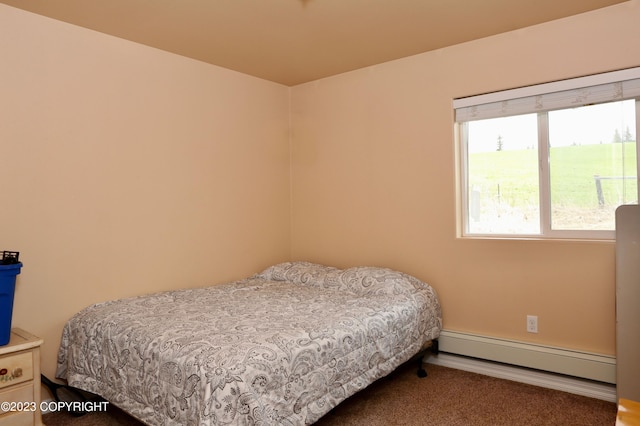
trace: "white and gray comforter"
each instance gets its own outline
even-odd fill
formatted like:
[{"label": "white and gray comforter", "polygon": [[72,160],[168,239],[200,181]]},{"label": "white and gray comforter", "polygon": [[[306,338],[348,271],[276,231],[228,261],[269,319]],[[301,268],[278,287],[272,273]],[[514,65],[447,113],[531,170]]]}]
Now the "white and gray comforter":
[{"label": "white and gray comforter", "polygon": [[313,423],[343,400],[387,374],[419,352],[428,342],[440,335],[442,319],[436,292],[428,285],[409,275],[383,268],[359,267],[344,270],[303,262],[291,262],[273,266],[249,279],[203,288],[172,291],[96,304],[79,312],[64,327],[58,358],[57,377],[66,379],[70,385],[98,394],[149,425],[297,425]]}]

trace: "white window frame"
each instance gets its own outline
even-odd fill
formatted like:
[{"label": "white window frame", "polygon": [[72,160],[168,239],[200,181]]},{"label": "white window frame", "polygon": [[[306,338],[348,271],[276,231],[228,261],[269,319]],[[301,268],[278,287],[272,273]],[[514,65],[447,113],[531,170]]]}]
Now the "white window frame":
[{"label": "white window frame", "polygon": [[[564,239],[586,239],[609,240],[615,239],[615,230],[552,230],[551,225],[550,181],[548,138],[548,119],[547,112],[555,110],[607,102],[635,99],[636,125],[636,146],[637,168],[640,169],[640,149],[638,145],[640,134],[640,67],[536,85],[456,99],[453,102],[455,127],[454,131],[459,159],[459,211],[458,236],[473,238],[500,238],[519,239],[523,238]],[[538,154],[540,204],[540,234],[484,234],[468,232],[469,198],[467,168],[468,153],[465,127],[467,122],[475,120],[525,114],[538,112],[538,118],[539,133]],[[640,197],[640,173],[637,172],[638,192]]]}]

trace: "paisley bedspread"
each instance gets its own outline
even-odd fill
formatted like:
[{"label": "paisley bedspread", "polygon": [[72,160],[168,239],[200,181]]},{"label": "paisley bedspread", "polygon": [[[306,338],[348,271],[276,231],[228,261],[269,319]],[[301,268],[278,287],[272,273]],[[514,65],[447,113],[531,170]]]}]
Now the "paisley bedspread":
[{"label": "paisley bedspread", "polygon": [[428,285],[409,275],[384,268],[358,267],[343,270],[304,262],[290,262],[273,266],[247,279],[203,288],[171,291],[96,304],[78,312],[64,327],[58,358],[57,377],[65,379],[71,385],[97,394],[149,425],[310,425],[348,397],[389,373],[419,352],[427,342],[439,336],[442,320],[436,292]]}]

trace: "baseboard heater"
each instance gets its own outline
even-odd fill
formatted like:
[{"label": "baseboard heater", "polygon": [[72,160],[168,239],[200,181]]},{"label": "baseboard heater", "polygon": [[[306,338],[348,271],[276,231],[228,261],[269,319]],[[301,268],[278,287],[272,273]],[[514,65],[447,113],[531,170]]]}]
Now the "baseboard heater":
[{"label": "baseboard heater", "polygon": [[438,340],[439,344],[439,351],[447,353],[523,367],[611,384],[616,384],[616,357],[551,347],[516,341],[482,336],[458,332],[443,330]]}]

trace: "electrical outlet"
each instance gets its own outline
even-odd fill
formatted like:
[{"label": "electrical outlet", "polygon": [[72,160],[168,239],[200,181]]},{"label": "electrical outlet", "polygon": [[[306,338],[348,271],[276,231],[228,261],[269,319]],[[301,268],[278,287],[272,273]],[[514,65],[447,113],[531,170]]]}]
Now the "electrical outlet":
[{"label": "electrical outlet", "polygon": [[534,315],[527,315],[527,332],[532,333],[538,333],[538,317]]}]

